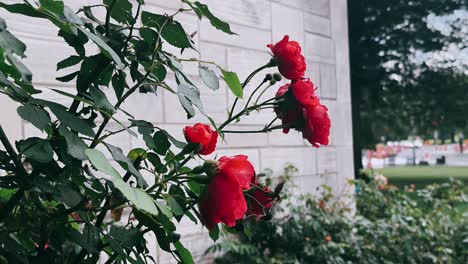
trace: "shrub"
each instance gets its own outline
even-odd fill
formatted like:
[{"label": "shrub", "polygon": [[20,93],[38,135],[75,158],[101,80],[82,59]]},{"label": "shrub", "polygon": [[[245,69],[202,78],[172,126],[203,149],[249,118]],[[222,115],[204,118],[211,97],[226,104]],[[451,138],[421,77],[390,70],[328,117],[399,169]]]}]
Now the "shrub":
[{"label": "shrub", "polygon": [[256,223],[252,220],[249,226],[251,233],[249,237],[241,236],[239,240],[225,240],[212,247],[209,251],[221,251],[225,254],[217,259],[217,263],[466,263],[468,256],[468,232],[467,223],[468,209],[466,205],[468,197],[468,187],[457,181],[452,181],[439,185],[432,185],[420,190],[407,189],[403,190],[390,186],[381,189],[376,182],[367,183],[356,181],[356,211],[344,204],[338,197],[333,197],[327,187],[321,197],[303,195],[283,201],[284,205],[274,209],[272,221]]}]

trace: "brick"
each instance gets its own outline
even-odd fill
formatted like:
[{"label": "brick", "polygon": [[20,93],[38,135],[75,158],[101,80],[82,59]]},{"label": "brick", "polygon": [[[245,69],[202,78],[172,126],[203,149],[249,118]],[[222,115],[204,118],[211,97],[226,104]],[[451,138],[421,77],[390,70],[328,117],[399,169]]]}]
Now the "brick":
[{"label": "brick", "polygon": [[249,27],[235,24],[231,24],[231,30],[239,35],[229,35],[223,32],[218,30],[211,25],[205,18],[200,23],[200,40],[204,41],[208,41],[214,43],[223,44],[229,46],[239,47],[263,51],[266,51],[266,45],[271,43],[271,31],[256,29]]},{"label": "brick", "polygon": [[[281,128],[280,130],[275,130],[268,133],[268,142],[269,146],[303,146],[304,142],[301,134],[293,130],[291,130],[288,134],[284,134]],[[276,125],[280,125],[281,123],[279,120]]]},{"label": "brick", "polygon": [[320,94],[322,85],[321,86],[320,71],[320,63],[316,63],[308,59],[307,64],[306,77],[310,78],[312,82],[313,82],[315,87],[318,87],[318,91],[315,91],[319,94]]},{"label": "brick", "polygon": [[309,59],[313,59],[314,57],[318,60],[325,62],[326,59],[331,60],[333,64],[335,56],[335,51],[334,42],[332,39],[325,37],[308,33],[306,33],[305,38],[305,57]]},{"label": "brick", "polygon": [[335,65],[327,64],[321,64],[320,67],[320,82],[321,84],[320,95],[322,98],[326,98],[335,99],[337,96],[337,91],[336,74]]},{"label": "brick", "polygon": [[243,0],[241,3],[237,0],[226,0],[222,1],[214,0],[204,0],[203,3],[207,4],[211,11],[217,16],[223,20],[227,22],[235,23],[251,27],[263,29],[270,29],[271,25],[271,21],[270,4],[267,0]]},{"label": "brick", "polygon": [[335,124],[339,124],[340,128],[335,130],[334,137],[334,145],[339,146],[346,146],[348,147],[353,145],[352,117],[351,112],[351,107],[349,104],[337,103],[337,106],[335,110],[335,114],[334,119],[336,119],[332,121],[332,126]]},{"label": "brick", "polygon": [[348,41],[348,29],[347,10],[346,1],[335,0],[331,0],[331,15],[333,23],[332,24],[332,36],[336,43],[336,64],[337,66],[336,71],[337,75],[338,99],[341,102],[345,103],[350,104],[351,100],[350,75],[350,67]]},{"label": "brick", "polygon": [[[163,121],[163,95],[162,88],[158,87],[158,92],[156,96],[154,93],[139,93],[138,91],[133,94],[122,104],[121,108],[134,116],[134,119],[141,119],[149,121],[149,122],[158,123]],[[122,113],[119,113],[118,118],[119,121],[128,120],[130,117]]]},{"label": "brick", "polygon": [[298,169],[298,175],[314,175],[317,173],[316,168],[316,152],[314,148],[310,147],[290,148],[292,147],[277,147],[275,148],[263,148],[260,150],[261,160],[261,169],[264,170],[268,169],[273,171],[274,175],[281,175],[284,171],[288,164],[291,164]]},{"label": "brick", "polygon": [[320,175],[326,175],[330,174],[338,172],[337,171],[337,158],[336,149],[332,147],[322,147],[318,149],[317,150],[317,170]]},{"label": "brick", "polygon": [[305,13],[304,16],[304,28],[306,32],[314,33],[319,35],[330,36],[331,34],[331,26],[330,19],[319,16],[313,14],[309,14]]},{"label": "brick", "polygon": [[[200,46],[200,59],[206,61],[210,61],[214,62],[220,66],[226,68],[227,68],[227,66],[226,47],[221,45],[214,44],[202,41],[201,40],[199,44]],[[216,70],[216,67],[213,67],[209,65],[204,64],[204,65],[209,67],[214,70]]]},{"label": "brick", "polygon": [[[227,148],[235,146],[236,147],[253,147],[264,146],[268,145],[268,138],[267,134],[263,133],[257,133],[249,134],[237,133],[225,133],[225,142],[220,140],[218,143],[218,148]],[[229,130],[238,131],[247,130],[254,131],[263,129],[263,126],[231,126],[226,129]]]},{"label": "brick", "polygon": [[294,7],[301,10],[305,12],[310,12],[322,16],[326,17],[330,16],[330,9],[329,0],[271,0],[274,2],[278,2],[285,5]]},{"label": "brick", "polygon": [[296,176],[292,178],[292,183],[291,181],[290,185],[293,186],[293,190],[295,194],[303,194],[308,193],[318,195],[323,191],[322,185],[325,184],[325,180],[326,180],[323,176],[315,175],[304,175],[302,176]]},{"label": "brick", "polygon": [[283,6],[283,5],[272,3],[272,34],[273,42],[275,43],[282,39],[284,35],[289,35],[290,39],[299,42],[302,46],[304,42],[304,25],[303,12],[300,10]]}]

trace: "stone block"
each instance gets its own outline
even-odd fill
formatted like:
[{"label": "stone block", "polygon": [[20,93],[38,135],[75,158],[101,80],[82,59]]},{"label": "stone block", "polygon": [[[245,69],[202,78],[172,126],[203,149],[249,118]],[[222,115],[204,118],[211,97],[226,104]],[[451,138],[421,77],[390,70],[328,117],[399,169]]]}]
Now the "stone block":
[{"label": "stone block", "polygon": [[303,21],[305,31],[308,32],[320,35],[329,36],[331,35],[331,26],[330,19],[319,16],[312,14],[305,13],[304,16],[304,23]]},{"label": "stone block", "polygon": [[323,98],[336,99],[337,95],[337,91],[336,74],[335,65],[329,64],[321,64],[320,67],[320,82],[321,86],[319,90],[320,92],[320,96]]},{"label": "stone block", "polygon": [[306,58],[311,59],[315,58],[319,60],[324,62],[328,59],[329,60],[334,61],[335,55],[335,49],[334,42],[332,39],[322,36],[306,33],[305,38],[305,46],[304,53]]},{"label": "stone block", "polygon": [[273,175],[278,176],[283,175],[285,168],[290,164],[297,168],[299,175],[314,175],[317,173],[316,168],[316,150],[311,147],[278,147],[274,148],[263,148],[260,150],[261,160],[261,167],[262,171],[267,169],[273,171]]},{"label": "stone block", "polygon": [[224,21],[256,28],[269,30],[271,26],[271,20],[270,3],[266,0],[245,0],[241,1],[235,0],[226,0],[222,1],[214,0],[203,0],[202,2],[208,5],[210,9],[213,13]]},{"label": "stone block", "polygon": [[284,6],[276,3],[272,3],[272,42],[275,43],[282,39],[284,35],[289,35],[290,39],[299,42],[302,46],[304,42],[304,25],[303,12],[300,10]]},{"label": "stone block", "polygon": [[200,22],[200,40],[214,43],[223,44],[227,46],[231,46],[257,50],[266,51],[266,45],[271,43],[271,34],[270,30],[255,29],[251,27],[234,24],[231,24],[231,30],[239,35],[229,35],[215,28],[205,19]]}]

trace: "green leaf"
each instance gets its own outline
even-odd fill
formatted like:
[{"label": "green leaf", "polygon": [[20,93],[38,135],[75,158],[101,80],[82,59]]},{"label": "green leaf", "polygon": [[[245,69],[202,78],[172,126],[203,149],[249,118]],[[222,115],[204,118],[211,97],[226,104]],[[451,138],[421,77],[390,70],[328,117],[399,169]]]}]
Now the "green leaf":
[{"label": "green leaf", "polygon": [[124,67],[120,58],[114,50],[99,37],[96,35],[80,27],[77,28],[83,33],[97,45],[98,45],[104,54],[108,57],[114,60],[114,61],[117,65],[119,68],[123,69]]},{"label": "green leaf", "polygon": [[21,153],[22,153],[27,157],[38,162],[45,163],[50,162],[53,158],[53,149],[48,141],[37,137],[33,137],[27,139],[23,141],[18,142],[19,149]]},{"label": "green leaf", "polygon": [[153,199],[145,192],[142,189],[133,187],[130,186],[121,179],[115,179],[114,182],[114,186],[121,191],[124,196],[137,208],[157,216],[158,212]]},{"label": "green leaf", "polygon": [[213,90],[215,90],[219,89],[219,81],[215,72],[206,67],[202,66],[199,67],[199,72],[201,77],[203,81],[207,86]]},{"label": "green leaf", "polygon": [[97,248],[99,236],[99,232],[97,231],[95,227],[89,224],[86,224],[83,230],[83,234],[82,234],[78,231],[72,228],[68,229],[66,233],[66,234],[70,240],[71,241],[79,245],[88,251],[97,253],[99,252]]},{"label": "green leaf", "polygon": [[143,188],[146,188],[148,185],[144,179],[143,175],[136,169],[133,163],[128,157],[124,155],[122,150],[119,148],[115,146],[106,143],[105,145],[111,153],[111,154],[115,161],[117,161],[121,166],[123,168],[131,173],[135,176],[136,176],[138,181],[138,185]]},{"label": "green leaf", "polygon": [[39,0],[40,4],[41,4],[40,7],[42,10],[46,10],[55,14],[63,14],[64,8],[64,4],[62,1],[48,0]]},{"label": "green leaf", "polygon": [[148,147],[152,149],[155,147],[154,141],[151,135],[154,131],[153,125],[150,123],[146,121],[140,120],[130,120],[132,123],[132,125],[136,125],[138,127],[138,131],[143,137],[143,139]]},{"label": "green leaf", "polygon": [[94,101],[95,105],[98,109],[101,109],[109,111],[110,113],[114,113],[117,111],[116,110],[113,105],[109,102],[105,94],[101,91],[97,89],[93,86],[90,86],[89,91]]},{"label": "green leaf", "polygon": [[103,153],[98,150],[94,149],[86,149],[85,152],[93,166],[99,171],[111,176],[115,179],[121,179],[120,175],[115,168],[114,169]]},{"label": "green leaf", "polygon": [[42,131],[46,129],[51,121],[50,117],[47,111],[39,107],[34,106],[30,104],[27,104],[22,106],[18,107],[17,111],[20,117],[29,122]]},{"label": "green leaf", "polygon": [[218,17],[214,16],[208,8],[208,6],[197,1],[192,6],[200,19],[202,17],[200,16],[205,16],[210,22],[214,27],[228,34],[234,35],[235,33],[231,31],[230,26],[229,24],[219,19]]},{"label": "green leaf", "polygon": [[74,79],[79,73],[79,71],[77,71],[72,73],[71,73],[61,77],[58,77],[55,79],[61,82],[68,82]]},{"label": "green leaf", "polygon": [[152,198],[145,192],[141,189],[132,187],[123,181],[120,175],[115,168],[112,167],[112,166],[103,154],[99,151],[95,149],[86,149],[85,152],[91,162],[96,169],[109,175],[113,177],[113,181],[114,185],[135,207],[154,215],[158,215],[158,210]]},{"label": "green leaf", "polygon": [[218,240],[219,238],[220,230],[218,224],[216,224],[213,229],[209,231],[209,235],[210,237],[214,242]]},{"label": "green leaf", "polygon": [[236,97],[242,98],[243,96],[243,89],[239,79],[236,73],[234,72],[233,72],[222,70],[223,77],[226,83],[232,92]]},{"label": "green leaf", "polygon": [[76,134],[70,131],[69,129],[62,125],[60,125],[58,130],[61,135],[65,138],[67,145],[67,153],[73,157],[80,160],[86,160],[87,158],[85,151],[87,147],[86,143]]},{"label": "green leaf", "polygon": [[188,115],[188,119],[194,116],[195,112],[192,105],[195,105],[200,112],[201,113],[206,116],[201,99],[200,98],[200,93],[195,86],[194,86],[184,81],[186,80],[178,79],[180,82],[178,86],[178,92],[179,100],[186,111]]},{"label": "green leaf", "polygon": [[158,201],[156,203],[157,207],[161,212],[164,215],[168,218],[169,218],[169,219],[173,217],[172,213],[169,207],[165,203]]},{"label": "green leaf", "polygon": [[129,24],[133,23],[132,8],[132,4],[127,0],[117,0],[119,1],[111,0],[104,0],[103,3],[108,6],[114,5],[111,12],[110,16],[118,22],[129,25]]},{"label": "green leaf", "polygon": [[182,245],[180,241],[177,241],[174,245],[177,251],[176,251],[178,256],[179,256],[184,264],[193,264],[194,262],[193,258],[190,252]]},{"label": "green leaf", "polygon": [[126,76],[124,72],[123,71],[119,71],[113,75],[112,80],[112,86],[115,92],[117,99],[119,99],[122,97],[124,90],[126,86],[126,82],[125,80]]},{"label": "green leaf", "polygon": [[26,49],[26,45],[18,39],[12,34],[8,31],[6,25],[5,21],[1,17],[0,20],[0,48],[1,48],[6,52],[10,53],[15,54],[21,57],[25,57],[24,53]]},{"label": "green leaf", "polygon": [[81,62],[82,58],[79,56],[77,56],[73,55],[61,61],[57,64],[57,71],[65,68],[73,66]]},{"label": "green leaf", "polygon": [[46,18],[46,16],[37,11],[34,7],[28,4],[23,4],[19,3],[13,4],[8,5],[10,4],[1,3],[0,1],[0,7],[12,13],[22,14],[23,15],[33,17],[42,18]]},{"label": "green leaf", "polygon": [[151,13],[144,11],[142,13],[142,22],[144,26],[152,27],[157,29],[160,33],[163,38],[170,44],[176,47],[181,48],[191,48],[193,47],[191,39],[188,36],[181,24],[169,17],[161,15]]},{"label": "green leaf", "polygon": [[154,151],[160,155],[165,155],[166,153],[169,149],[171,145],[171,144],[166,134],[162,131],[158,131],[154,133],[153,137],[154,145],[155,143]]},{"label": "green leaf", "polygon": [[82,119],[69,112],[62,106],[58,104],[54,103],[49,103],[48,106],[49,108],[60,121],[62,123],[71,129],[84,135],[91,136],[89,137],[94,137],[95,134],[92,128],[89,123]]},{"label": "green leaf", "polygon": [[127,229],[123,227],[114,225],[113,224],[110,228],[109,235],[123,244],[128,247],[134,247],[140,244],[143,239],[142,231],[141,233],[138,228]]},{"label": "green leaf", "polygon": [[167,200],[168,204],[170,207],[172,212],[176,215],[180,216],[184,215],[184,211],[183,209],[176,200],[173,196],[169,195],[166,200]]}]

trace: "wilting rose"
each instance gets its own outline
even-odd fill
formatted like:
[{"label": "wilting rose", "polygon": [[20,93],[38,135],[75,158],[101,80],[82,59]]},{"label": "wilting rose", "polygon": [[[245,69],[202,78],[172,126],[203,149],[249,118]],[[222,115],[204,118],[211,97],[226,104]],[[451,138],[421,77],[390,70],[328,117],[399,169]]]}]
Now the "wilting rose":
[{"label": "wilting rose", "polygon": [[200,145],[200,149],[199,149],[198,153],[202,155],[208,155],[215,151],[218,136],[217,132],[212,130],[209,125],[198,123],[193,126],[186,126],[184,129],[184,133],[186,140],[190,143],[196,143]]},{"label": "wilting rose", "polygon": [[284,77],[291,80],[300,78],[304,76],[306,69],[305,57],[301,53],[301,48],[298,42],[294,41],[289,41],[289,36],[285,35],[283,39],[274,45],[272,44],[267,45],[271,50],[274,57],[277,61],[279,71]]},{"label": "wilting rose", "polygon": [[266,213],[271,207],[273,203],[272,193],[267,186],[265,188],[259,189],[256,188],[250,195],[247,199],[248,201],[248,206],[247,215],[255,215],[257,219],[259,219],[264,216],[266,215]]},{"label": "wilting rose", "polygon": [[200,210],[204,223],[210,231],[216,224],[222,222],[231,227],[236,225],[236,221],[243,218],[247,210],[247,203],[244,196],[243,191],[250,188],[251,183],[255,181],[255,171],[252,165],[244,155],[239,155],[232,157],[221,157],[217,165],[219,167],[215,170],[211,170],[215,173],[200,201]]},{"label": "wilting rose", "polygon": [[318,147],[321,145],[328,145],[330,132],[331,122],[327,112],[329,110],[323,105],[319,104],[317,105],[309,105],[305,106],[303,111],[305,122],[303,132],[303,137],[309,141],[314,147]]}]

